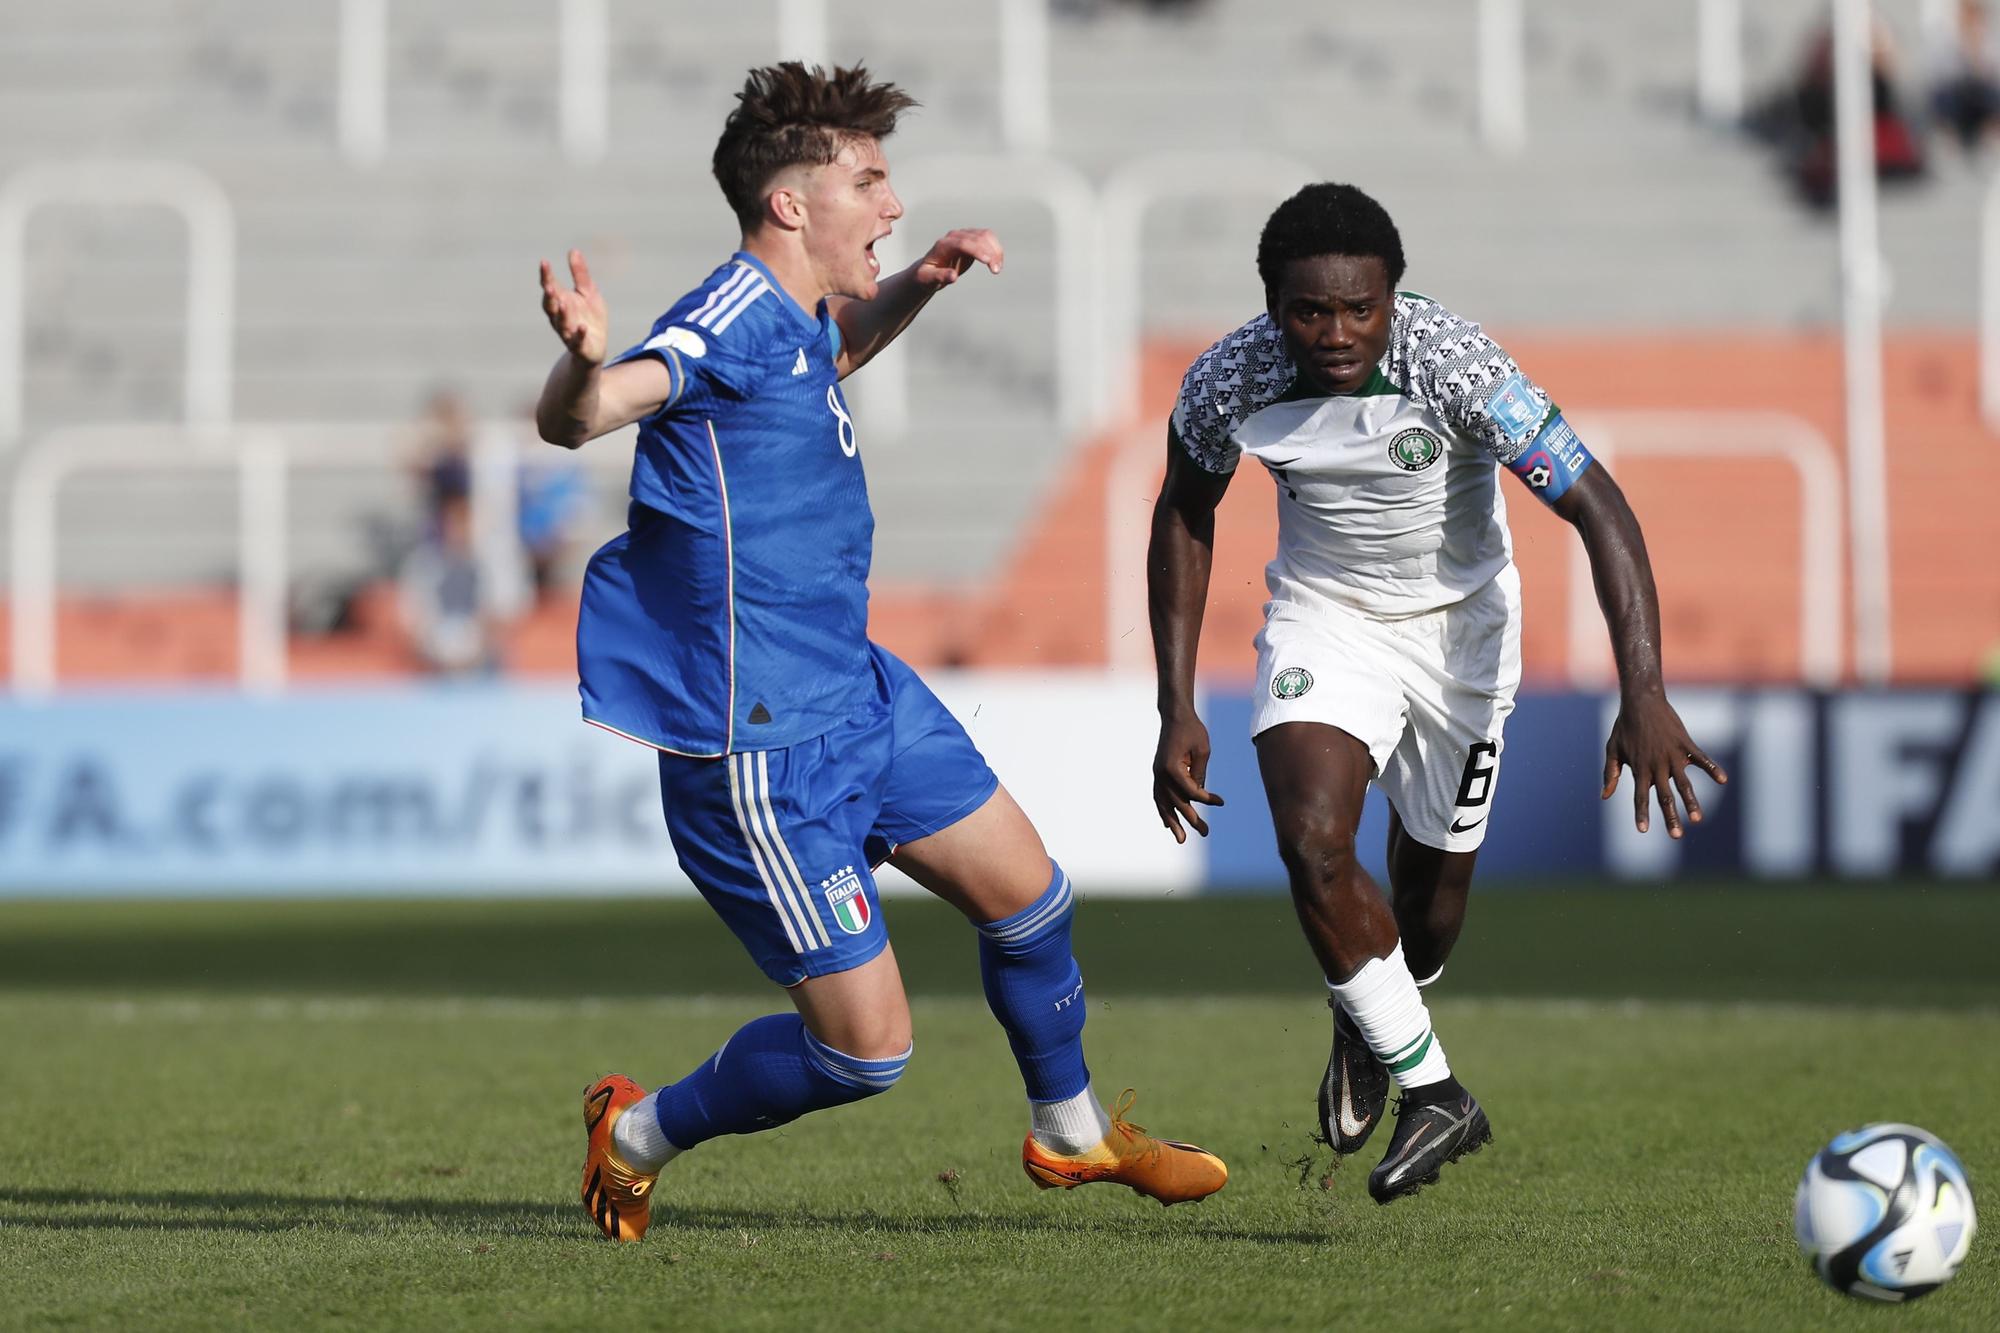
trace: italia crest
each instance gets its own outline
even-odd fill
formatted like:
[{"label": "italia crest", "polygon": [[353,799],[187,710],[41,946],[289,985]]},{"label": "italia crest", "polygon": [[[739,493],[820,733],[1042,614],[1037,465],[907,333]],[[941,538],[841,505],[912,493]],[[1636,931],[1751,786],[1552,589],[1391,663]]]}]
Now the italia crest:
[{"label": "italia crest", "polygon": [[1443,444],[1436,435],[1421,427],[1414,427],[1400,432],[1392,439],[1388,450],[1391,461],[1402,470],[1414,472],[1428,469],[1443,453]]},{"label": "italia crest", "polygon": [[863,882],[852,866],[847,866],[822,883],[822,891],[836,924],[847,934],[856,935],[863,933],[872,921],[872,908],[864,891]]}]

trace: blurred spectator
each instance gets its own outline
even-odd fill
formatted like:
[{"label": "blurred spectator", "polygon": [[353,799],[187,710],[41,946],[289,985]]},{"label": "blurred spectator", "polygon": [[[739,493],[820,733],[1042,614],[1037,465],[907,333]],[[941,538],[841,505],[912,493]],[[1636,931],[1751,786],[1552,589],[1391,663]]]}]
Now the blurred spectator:
[{"label": "blurred spectator", "polygon": [[569,578],[568,558],[574,546],[579,524],[587,516],[593,499],[589,476],[574,455],[564,455],[539,443],[534,426],[534,404],[529,404],[522,416],[526,440],[532,441],[517,475],[517,521],[520,540],[527,559],[534,592],[538,598],[555,590]]},{"label": "blurred spectator", "polygon": [[470,493],[474,421],[462,397],[454,389],[442,388],[434,392],[423,408],[418,424],[419,454],[415,469],[422,503],[426,536],[436,532],[442,510],[450,500],[467,498]]},{"label": "blurred spectator", "polygon": [[1994,37],[1983,0],[1961,0],[1947,42],[1932,54],[1930,101],[1932,113],[1968,152],[1978,149],[2000,121],[2000,53],[1996,53]]},{"label": "blurred spectator", "polygon": [[427,668],[444,675],[488,674],[501,666],[501,645],[506,627],[523,608],[526,598],[525,580],[518,564],[507,559],[482,563],[475,539],[469,495],[444,494],[436,510],[437,526],[405,559],[399,577],[399,605],[404,629],[417,656]]},{"label": "blurred spectator", "polygon": [[[1808,203],[1827,208],[1836,202],[1835,92],[1832,25],[1824,23],[1813,36],[1797,76],[1751,116],[1750,126],[1777,146],[1787,171]],[[1870,62],[1874,154],[1878,177],[1888,183],[1920,178],[1925,166],[1921,142],[1904,110],[1897,90],[1898,62],[1890,32],[1878,20],[1872,28]]]},{"label": "blurred spectator", "polygon": [[577,523],[587,510],[590,499],[588,479],[581,467],[556,463],[532,463],[522,466],[519,485],[518,526],[534,592],[538,597],[548,594],[567,578],[566,559],[574,543]]}]

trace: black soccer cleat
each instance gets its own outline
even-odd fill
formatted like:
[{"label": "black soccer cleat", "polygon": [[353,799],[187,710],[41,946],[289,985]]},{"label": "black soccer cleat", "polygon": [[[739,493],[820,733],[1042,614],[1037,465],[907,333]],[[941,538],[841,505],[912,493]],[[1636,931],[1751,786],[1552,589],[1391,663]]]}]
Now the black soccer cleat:
[{"label": "black soccer cleat", "polygon": [[1383,1117],[1390,1080],[1389,1072],[1372,1051],[1337,999],[1330,996],[1328,1002],[1334,1013],[1332,1050],[1318,1093],[1319,1118],[1323,1139],[1339,1155],[1351,1154],[1363,1147]]},{"label": "black soccer cleat", "polygon": [[1414,1103],[1407,1094],[1399,1100],[1395,1129],[1386,1156],[1370,1174],[1368,1185],[1372,1198],[1384,1205],[1438,1181],[1442,1166],[1475,1152],[1493,1139],[1488,1118],[1471,1095],[1461,1090],[1459,1095],[1442,1102]]}]

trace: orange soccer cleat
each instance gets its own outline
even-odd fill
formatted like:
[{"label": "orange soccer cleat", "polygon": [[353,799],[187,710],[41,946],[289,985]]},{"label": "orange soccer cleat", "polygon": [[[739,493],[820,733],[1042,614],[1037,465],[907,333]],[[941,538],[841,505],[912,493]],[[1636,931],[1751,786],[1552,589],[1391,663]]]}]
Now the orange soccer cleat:
[{"label": "orange soccer cleat", "polygon": [[1038,1187],[1069,1189],[1103,1180],[1124,1185],[1165,1205],[1199,1200],[1220,1190],[1228,1180],[1228,1168],[1220,1158],[1194,1145],[1155,1138],[1124,1118],[1136,1098],[1133,1090],[1127,1088],[1112,1112],[1110,1132],[1099,1146],[1079,1156],[1059,1155],[1042,1146],[1030,1135],[1023,1144],[1023,1168]]},{"label": "orange soccer cleat", "polygon": [[587,1133],[587,1151],[582,1176],[581,1199],[586,1210],[606,1237],[614,1241],[635,1242],[643,1238],[650,1223],[650,1198],[658,1173],[644,1174],[627,1165],[615,1152],[612,1130],[620,1115],[647,1095],[646,1090],[624,1076],[611,1073],[585,1091],[584,1120]]}]

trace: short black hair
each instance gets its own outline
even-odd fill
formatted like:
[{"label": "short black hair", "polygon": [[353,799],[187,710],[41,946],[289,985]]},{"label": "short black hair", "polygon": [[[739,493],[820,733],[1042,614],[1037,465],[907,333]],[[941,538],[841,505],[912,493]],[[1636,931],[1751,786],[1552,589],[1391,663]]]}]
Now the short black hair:
[{"label": "short black hair", "polygon": [[1404,251],[1396,225],[1379,202],[1351,184],[1323,182],[1307,185],[1278,206],[1266,222],[1258,243],[1257,267],[1267,293],[1275,293],[1287,266],[1295,260],[1329,254],[1378,257],[1383,262],[1392,292],[1398,287],[1405,269]]},{"label": "short black hair", "polygon": [[854,137],[888,138],[901,113],[916,106],[916,100],[892,83],[874,81],[865,66],[829,70],[793,61],[751,70],[714,150],[711,168],[732,210],[746,231],[761,222],[763,197],[772,179],[788,167],[828,165]]}]

